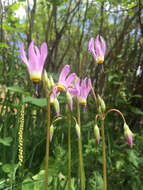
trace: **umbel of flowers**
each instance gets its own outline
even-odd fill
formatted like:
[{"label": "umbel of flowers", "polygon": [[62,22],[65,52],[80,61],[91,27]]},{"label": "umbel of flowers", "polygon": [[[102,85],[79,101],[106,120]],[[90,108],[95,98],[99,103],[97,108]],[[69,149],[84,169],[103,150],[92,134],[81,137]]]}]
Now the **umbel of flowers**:
[{"label": "umbel of flowers", "polygon": [[[94,132],[98,145],[101,138],[100,137],[100,129],[98,125],[98,118],[102,121],[100,122],[101,126],[101,132],[103,144],[103,168],[104,186],[104,190],[108,189],[107,188],[106,167],[106,153],[105,144],[104,125],[104,121],[106,117],[109,113],[114,111],[119,114],[122,118],[124,122],[124,134],[131,148],[133,144],[133,135],[127,124],[123,115],[119,110],[115,109],[110,109],[106,111],[106,106],[104,100],[97,94],[95,94],[92,84],[91,79],[86,77],[84,79],[80,79],[75,73],[70,73],[70,65],[65,65],[61,71],[58,82],[55,82],[50,74],[49,77],[46,71],[43,72],[44,63],[45,63],[47,55],[47,46],[45,42],[41,45],[40,51],[37,46],[34,45],[34,41],[33,39],[29,46],[28,51],[28,60],[25,54],[23,43],[20,47],[20,54],[21,58],[26,65],[31,79],[34,83],[38,83],[42,79],[46,94],[47,100],[47,127],[46,150],[46,156],[45,179],[45,190],[49,189],[48,188],[48,167],[49,153],[49,149],[50,139],[51,141],[53,136],[54,130],[54,126],[58,119],[51,122],[50,109],[51,105],[54,105],[57,117],[61,118],[60,110],[60,106],[58,98],[62,93],[60,92],[64,91],[66,96],[67,103],[69,110],[71,116],[67,115],[62,118],[66,119],[68,122],[68,153],[69,157],[68,168],[68,189],[70,189],[71,183],[71,166],[70,159],[71,161],[70,136],[70,127],[71,119],[74,119],[75,123],[75,126],[78,138],[78,145],[80,165],[80,178],[81,190],[85,190],[84,172],[82,154],[81,132],[80,127],[81,129],[80,118],[80,104],[85,110],[87,103],[87,98],[91,90],[97,107],[98,112],[95,117],[95,123]],[[103,64],[104,60],[106,48],[106,43],[103,37],[99,35],[97,35],[96,39],[92,38],[90,39],[88,47],[94,58],[97,64]],[[76,100],[77,108],[77,118],[72,116],[73,104],[73,100]]]}]

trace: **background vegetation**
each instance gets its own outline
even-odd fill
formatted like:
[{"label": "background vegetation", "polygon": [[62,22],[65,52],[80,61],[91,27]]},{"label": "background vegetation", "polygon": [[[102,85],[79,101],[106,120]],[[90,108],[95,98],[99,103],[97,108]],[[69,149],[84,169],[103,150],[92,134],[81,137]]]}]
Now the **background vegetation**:
[{"label": "background vegetation", "polygon": [[[0,0],[0,110],[0,189],[21,189],[25,190],[34,189],[42,189],[44,178],[44,166],[46,135],[46,112],[44,94],[41,82],[39,85],[39,94],[38,101],[34,95],[33,84],[30,80],[25,65],[20,58],[19,53],[19,46],[23,41],[26,51],[32,39],[35,39],[35,42],[39,47],[44,40],[48,46],[48,54],[45,67],[48,73],[52,73],[53,77],[57,79],[60,71],[65,64],[69,64],[74,72],[82,78],[86,76],[91,77],[96,92],[100,94],[105,101],[107,108],[117,108],[123,113],[131,129],[134,133],[134,145],[131,151],[123,135],[123,123],[118,115],[114,114],[109,115],[105,122],[106,143],[107,157],[107,166],[108,190],[130,190],[143,189],[143,128],[143,74],[136,75],[139,67],[143,70],[143,2],[140,0],[106,0],[35,0],[31,1],[19,0],[13,0],[11,3],[7,0],[4,2]],[[102,141],[98,146],[93,133],[94,119],[96,112],[96,108],[92,95],[90,94],[86,111],[82,113],[82,131],[84,163],[86,178],[86,190],[98,189],[97,190],[103,189],[102,168]],[[60,121],[55,127],[54,134],[50,149],[49,178],[49,187],[52,189],[65,189],[67,185],[67,124]],[[106,41],[107,47],[104,65],[104,74],[96,63],[88,49],[88,42],[91,37],[95,37],[98,34],[102,35]],[[18,133],[20,113],[23,95],[25,104],[25,119],[23,143],[24,155],[24,162],[21,168],[17,167],[18,159]],[[79,189],[79,168],[77,148],[77,140],[73,122],[72,133],[72,189]],[[15,12],[21,7],[25,8],[26,14],[23,18],[17,16]],[[65,108],[64,99],[60,98],[61,112],[64,113]],[[53,109],[52,118],[55,114]],[[98,77],[98,83],[95,81]]]}]

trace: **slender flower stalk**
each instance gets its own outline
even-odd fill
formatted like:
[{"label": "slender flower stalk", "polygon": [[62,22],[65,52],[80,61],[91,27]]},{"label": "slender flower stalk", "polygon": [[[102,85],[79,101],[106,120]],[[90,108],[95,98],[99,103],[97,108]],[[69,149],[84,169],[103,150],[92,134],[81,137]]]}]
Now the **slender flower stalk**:
[{"label": "slender flower stalk", "polygon": [[45,190],[48,190],[48,169],[49,157],[49,153],[50,139],[50,97],[48,94],[47,99],[47,130],[46,145],[46,159],[45,174]]},{"label": "slender flower stalk", "polygon": [[106,117],[108,113],[109,114],[111,112],[115,112],[119,114],[123,120],[124,124],[123,129],[124,127],[124,133],[125,137],[127,140],[129,144],[130,148],[132,148],[133,144],[133,134],[126,122],[126,121],[123,114],[118,110],[116,109],[111,109],[107,111],[105,115]]},{"label": "slender flower stalk", "polygon": [[[107,190],[107,176],[106,172],[107,174],[106,169],[106,148],[105,139],[104,128],[104,124],[105,114],[102,112],[100,112],[100,113],[96,115],[95,122],[96,124],[97,122],[98,117],[100,118],[101,122],[101,129],[102,143],[102,147],[103,163],[103,174],[104,186],[104,190]],[[91,89],[97,108],[98,108],[99,105],[97,96],[96,95],[92,86]],[[98,136],[100,135],[97,135],[97,142],[99,142],[99,138]]]},{"label": "slender flower stalk", "polygon": [[71,116],[69,110],[67,114],[68,124],[68,190],[71,190]]},{"label": "slender flower stalk", "polygon": [[106,172],[107,174],[106,169],[106,146],[105,141],[104,126],[104,118],[103,114],[100,115],[101,123],[101,127],[102,141],[102,147],[103,161],[103,172],[104,186],[104,190],[107,190],[107,176]]},{"label": "slender flower stalk", "polygon": [[[80,139],[78,136],[78,148],[79,154],[80,168],[80,178],[81,190],[85,190],[85,177],[83,164],[82,149],[82,144],[81,133],[80,135]],[[77,118],[79,127],[81,128],[80,115],[80,106],[78,100],[77,103]]]}]

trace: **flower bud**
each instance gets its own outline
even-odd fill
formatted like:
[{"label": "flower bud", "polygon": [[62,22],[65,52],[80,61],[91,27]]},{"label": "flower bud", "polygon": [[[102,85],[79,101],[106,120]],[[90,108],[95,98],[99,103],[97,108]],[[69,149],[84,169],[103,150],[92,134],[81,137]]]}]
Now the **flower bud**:
[{"label": "flower bud", "polygon": [[54,132],[54,128],[53,123],[50,127],[50,141],[51,143]]},{"label": "flower bud", "polygon": [[48,89],[50,90],[51,88],[50,80],[49,80],[46,70],[44,70],[43,77],[43,79]]},{"label": "flower bud", "polygon": [[77,122],[76,123],[76,127],[75,125],[76,129],[76,130],[78,138],[80,138],[80,128]]},{"label": "flower bud", "polygon": [[125,123],[124,124],[123,128],[124,126],[124,135],[127,140],[129,144],[130,148],[132,148],[133,142],[133,134],[131,130],[130,130],[128,125]]},{"label": "flower bud", "polygon": [[55,85],[54,81],[51,75],[50,76],[50,80],[49,78],[51,87],[52,89]]},{"label": "flower bud", "polygon": [[104,113],[106,109],[106,106],[104,101],[98,94],[98,102],[99,106],[98,110],[99,108],[99,112]]},{"label": "flower bud", "polygon": [[100,139],[100,135],[99,126],[98,128],[97,124],[95,124],[94,129],[94,134],[96,138],[97,143],[99,144]]},{"label": "flower bud", "polygon": [[72,111],[72,108],[73,102],[71,94],[67,91],[66,93],[66,97],[69,107],[70,111]]},{"label": "flower bud", "polygon": [[54,106],[57,116],[58,118],[60,115],[60,106],[57,98],[55,98],[53,102]]}]

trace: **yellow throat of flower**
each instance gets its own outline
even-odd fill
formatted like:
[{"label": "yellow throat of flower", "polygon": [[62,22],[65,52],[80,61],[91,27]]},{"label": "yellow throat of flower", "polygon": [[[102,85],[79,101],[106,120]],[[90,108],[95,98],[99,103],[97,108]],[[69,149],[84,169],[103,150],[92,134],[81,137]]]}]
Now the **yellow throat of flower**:
[{"label": "yellow throat of flower", "polygon": [[96,58],[96,62],[99,64],[102,64],[104,62],[104,58],[101,56],[100,56]]},{"label": "yellow throat of flower", "polygon": [[34,83],[38,83],[41,79],[41,73],[39,72],[31,72],[30,74],[30,78]]},{"label": "yellow throat of flower", "polygon": [[57,84],[56,89],[59,91],[65,91],[65,86],[61,84]]},{"label": "yellow throat of flower", "polygon": [[84,98],[79,98],[79,104],[83,106],[86,106],[86,99]]}]

